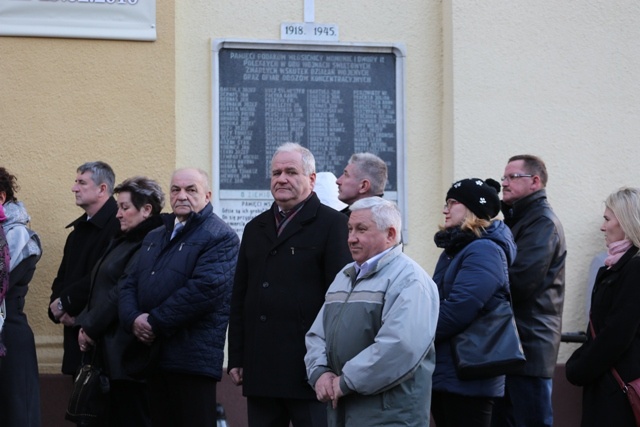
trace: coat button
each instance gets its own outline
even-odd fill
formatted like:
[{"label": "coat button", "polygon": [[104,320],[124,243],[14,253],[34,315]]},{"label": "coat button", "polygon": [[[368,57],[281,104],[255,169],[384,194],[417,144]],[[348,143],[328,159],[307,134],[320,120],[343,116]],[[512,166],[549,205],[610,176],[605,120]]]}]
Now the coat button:
[{"label": "coat button", "polygon": [[277,253],[277,249],[276,251],[275,249],[270,252],[271,255],[276,255]]},{"label": "coat button", "polygon": [[269,287],[269,283],[268,282],[264,282],[262,285],[263,288],[267,288]]},{"label": "coat button", "polygon": [[261,315],[260,317],[260,321],[262,322],[266,322],[267,318],[267,316],[265,315]]}]

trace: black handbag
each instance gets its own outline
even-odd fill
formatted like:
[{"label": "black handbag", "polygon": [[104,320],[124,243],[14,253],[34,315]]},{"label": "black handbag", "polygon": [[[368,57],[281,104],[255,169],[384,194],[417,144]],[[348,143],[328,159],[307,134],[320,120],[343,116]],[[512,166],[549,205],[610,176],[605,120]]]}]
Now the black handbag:
[{"label": "black handbag", "polygon": [[514,374],[519,372],[526,361],[515,322],[510,300],[502,300],[493,308],[482,313],[468,328],[451,339],[452,351],[457,372],[460,379],[466,380],[487,378],[507,374]]},{"label": "black handbag", "polygon": [[108,395],[110,386],[109,379],[99,367],[95,363],[96,354],[98,349],[94,348],[90,363],[85,363],[84,360],[86,353],[83,354],[83,362],[79,368],[75,376],[73,389],[66,412],[65,419],[74,422],[79,425],[86,426],[90,426],[101,418],[104,414],[108,404]]}]

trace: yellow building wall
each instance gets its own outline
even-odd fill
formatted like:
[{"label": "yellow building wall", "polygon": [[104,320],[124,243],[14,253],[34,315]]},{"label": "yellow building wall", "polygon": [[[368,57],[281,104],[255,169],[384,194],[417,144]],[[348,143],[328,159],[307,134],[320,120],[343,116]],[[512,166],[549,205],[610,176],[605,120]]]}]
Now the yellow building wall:
[{"label": "yellow building wall", "polygon": [[174,3],[159,1],[157,5],[158,41],[147,42],[50,38],[0,37],[0,164],[18,177],[19,188],[18,199],[24,202],[32,218],[32,228],[40,234],[45,253],[39,263],[26,300],[26,312],[35,334],[41,372],[56,373],[60,371],[61,358],[62,326],[53,324],[47,316],[51,284],[57,272],[68,230],[64,228],[84,212],[75,205],[71,188],[79,165],[87,161],[104,160],[114,168],[117,183],[131,176],[142,174],[158,180],[166,191],[172,171],[176,165],[175,58]]},{"label": "yellow building wall", "polygon": [[[637,162],[640,157],[638,106],[640,91],[635,70],[640,67],[639,5],[634,0],[623,0],[614,4],[605,0],[555,2],[455,0],[352,0],[315,0],[315,22],[338,24],[341,42],[403,43],[407,56],[405,63],[408,233],[405,251],[431,273],[439,254],[432,237],[442,219],[441,208],[446,191],[453,180],[470,176],[499,177],[509,156],[529,152],[543,156],[550,170],[549,198],[565,226],[569,251],[564,331],[584,329],[587,267],[593,255],[604,248],[598,229],[604,197],[620,185],[640,185]],[[51,323],[46,314],[51,282],[55,276],[68,230],[64,227],[83,212],[74,203],[70,190],[78,164],[99,159],[111,163],[119,180],[141,173],[159,180],[166,190],[173,168],[192,165],[211,172],[212,162],[211,49],[211,39],[279,40],[280,22],[303,22],[304,0],[192,0],[175,2],[156,2],[158,39],[154,42],[0,37],[0,163],[18,176],[21,188],[17,196],[24,201],[43,240],[45,251],[27,298],[27,313],[36,334],[41,372],[59,372],[61,357],[61,327]],[[561,362],[570,354],[571,346],[562,347]]]}]

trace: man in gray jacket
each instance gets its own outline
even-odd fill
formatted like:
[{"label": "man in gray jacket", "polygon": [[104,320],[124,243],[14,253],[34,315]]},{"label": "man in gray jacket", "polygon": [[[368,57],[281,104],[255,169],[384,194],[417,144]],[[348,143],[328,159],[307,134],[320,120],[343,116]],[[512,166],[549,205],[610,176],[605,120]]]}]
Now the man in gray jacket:
[{"label": "man in gray jacket", "polygon": [[423,269],[403,253],[400,243],[401,215],[395,204],[378,197],[370,197],[355,202],[351,207],[348,244],[355,263],[349,264],[338,274],[327,292],[323,306],[306,336],[307,353],[305,359],[309,382],[315,390],[317,399],[323,402],[332,402],[327,406],[329,426],[399,425],[428,427],[431,393],[431,378],[435,364],[434,336],[438,318],[439,300],[435,284]]}]

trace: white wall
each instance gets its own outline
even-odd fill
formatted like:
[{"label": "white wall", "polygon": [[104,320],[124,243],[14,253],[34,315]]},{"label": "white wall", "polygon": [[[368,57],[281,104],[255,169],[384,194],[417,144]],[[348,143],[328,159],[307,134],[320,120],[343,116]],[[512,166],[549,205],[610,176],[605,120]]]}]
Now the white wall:
[{"label": "white wall", "polygon": [[[470,175],[500,177],[508,157],[515,154],[530,153],[539,155],[546,161],[550,177],[548,187],[549,199],[565,228],[568,249],[564,331],[584,330],[586,324],[585,303],[588,297],[585,291],[590,260],[597,252],[605,249],[600,227],[604,200],[609,193],[623,185],[640,186],[638,134],[640,130],[640,86],[636,83],[640,64],[640,3],[632,0],[609,1],[599,0],[532,1],[465,0],[446,2],[444,55],[450,68],[446,75],[446,110],[452,118],[445,123],[446,145],[452,147],[452,177],[458,178]],[[574,346],[561,347],[561,361],[569,356]]]}]

